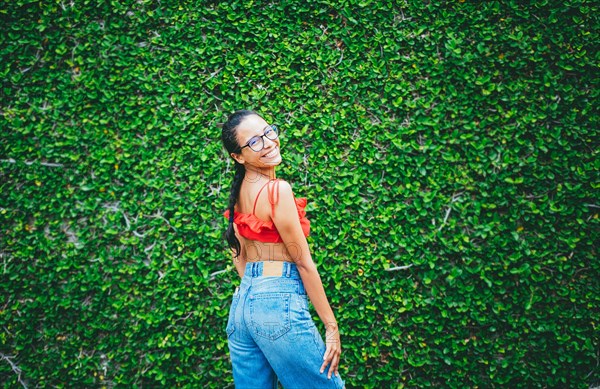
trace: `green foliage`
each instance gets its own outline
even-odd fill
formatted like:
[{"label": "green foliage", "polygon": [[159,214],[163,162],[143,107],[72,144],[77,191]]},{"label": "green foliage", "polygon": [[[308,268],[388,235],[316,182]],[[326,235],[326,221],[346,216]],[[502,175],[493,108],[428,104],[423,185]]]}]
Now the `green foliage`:
[{"label": "green foliage", "polygon": [[[598,5],[591,1],[488,2],[304,1],[261,2],[46,1],[13,0],[2,7],[0,33],[0,223],[0,381],[7,387],[17,386],[20,378],[31,386],[104,387],[222,387],[233,384],[224,329],[230,297],[239,280],[221,236],[225,228],[224,211],[232,172],[220,144],[218,124],[234,109],[254,108],[281,127],[284,162],[278,173],[292,183],[298,196],[308,196],[313,256],[341,326],[343,348],[342,373],[349,387],[588,387],[598,382],[600,280],[598,254],[599,224]],[[19,378],[9,361],[22,370]]]}]

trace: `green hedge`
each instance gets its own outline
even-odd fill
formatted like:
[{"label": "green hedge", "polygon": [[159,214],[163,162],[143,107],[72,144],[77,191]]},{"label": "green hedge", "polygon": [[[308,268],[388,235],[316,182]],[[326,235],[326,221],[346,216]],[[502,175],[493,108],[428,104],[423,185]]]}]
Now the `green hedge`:
[{"label": "green hedge", "polygon": [[291,182],[298,196],[308,196],[312,229],[309,243],[341,327],[344,352],[341,371],[349,387],[586,387],[600,384],[599,351],[600,290],[599,235],[598,4],[592,1],[538,1],[527,7],[519,1],[276,1],[188,2],[120,1],[10,1],[0,8],[0,131],[0,380],[4,387],[179,387],[224,387],[233,385],[224,329],[231,295],[239,280],[221,237],[232,167],[221,147],[219,124],[232,110],[251,107],[282,127],[283,162],[278,175]]}]

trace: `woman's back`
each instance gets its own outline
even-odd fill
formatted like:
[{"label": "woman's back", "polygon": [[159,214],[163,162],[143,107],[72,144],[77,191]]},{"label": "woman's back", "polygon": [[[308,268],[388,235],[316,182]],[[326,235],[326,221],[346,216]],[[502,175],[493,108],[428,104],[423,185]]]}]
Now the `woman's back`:
[{"label": "woman's back", "polygon": [[[239,199],[234,210],[234,221],[236,232],[240,240],[242,248],[246,255],[247,261],[291,261],[290,255],[273,221],[274,210],[279,198],[279,184],[281,180],[275,179],[266,180],[245,180],[240,189]],[[295,199],[297,214],[286,215],[286,217],[298,218],[305,236],[308,236],[310,229],[310,221],[306,218],[305,207],[308,200],[304,198]],[[229,217],[229,212],[225,211],[225,217]]]}]

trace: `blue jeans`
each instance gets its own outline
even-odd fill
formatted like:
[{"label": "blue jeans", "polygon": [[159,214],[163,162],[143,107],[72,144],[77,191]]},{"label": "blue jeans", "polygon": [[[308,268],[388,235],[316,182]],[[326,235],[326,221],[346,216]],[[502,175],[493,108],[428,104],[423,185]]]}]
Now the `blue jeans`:
[{"label": "blue jeans", "polygon": [[296,265],[288,262],[283,262],[282,276],[262,276],[263,262],[246,263],[245,272],[240,285],[236,290],[233,297],[226,329],[234,380],[236,388],[277,388],[278,378],[285,389],[296,388],[344,388],[344,383],[341,378],[332,374],[331,379],[327,378],[329,366],[320,374],[320,369],[326,347],[322,338],[316,328],[308,309],[308,298]]}]

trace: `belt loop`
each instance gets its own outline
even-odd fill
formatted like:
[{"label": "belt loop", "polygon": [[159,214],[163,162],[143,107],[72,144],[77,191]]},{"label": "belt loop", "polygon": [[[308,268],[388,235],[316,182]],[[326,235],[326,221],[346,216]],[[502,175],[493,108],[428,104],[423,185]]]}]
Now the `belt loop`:
[{"label": "belt loop", "polygon": [[257,277],[257,268],[256,263],[252,263],[252,276],[253,278]]},{"label": "belt loop", "polygon": [[284,263],[285,269],[285,276],[288,278],[290,278],[291,274],[291,264],[290,264],[286,262]]}]

